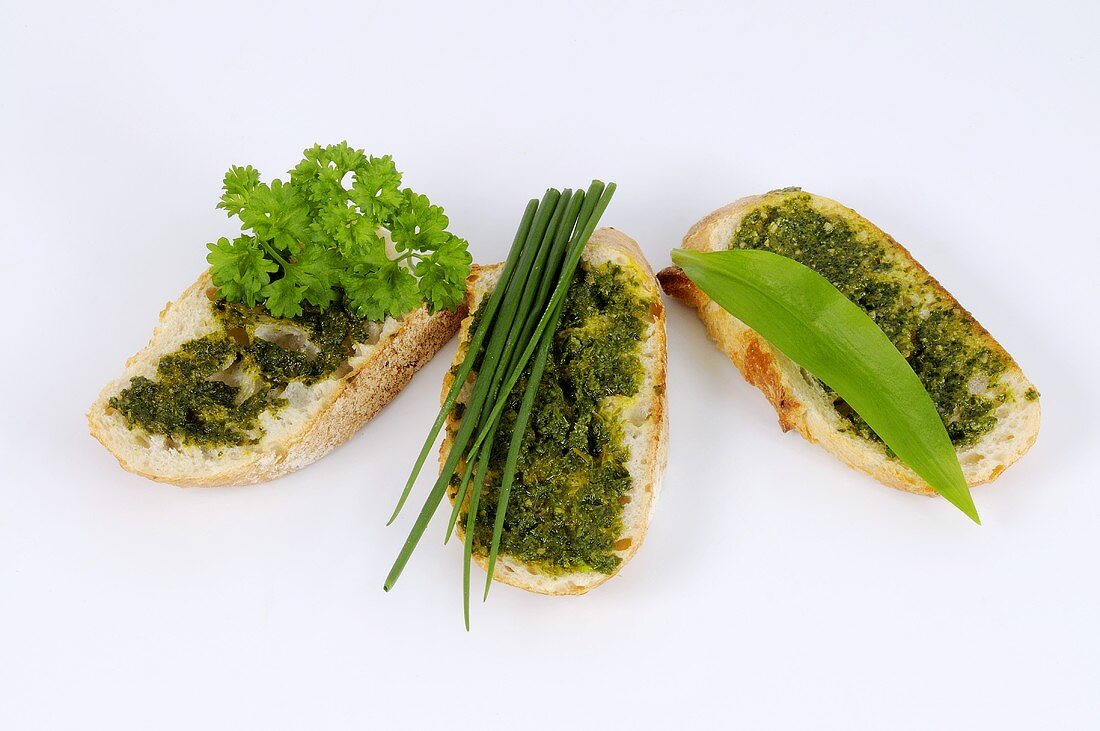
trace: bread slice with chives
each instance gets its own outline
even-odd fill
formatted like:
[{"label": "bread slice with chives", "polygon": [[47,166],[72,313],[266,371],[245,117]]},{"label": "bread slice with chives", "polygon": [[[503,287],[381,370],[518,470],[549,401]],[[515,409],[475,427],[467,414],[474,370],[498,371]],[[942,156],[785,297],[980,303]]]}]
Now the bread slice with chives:
[{"label": "bread slice with chives", "polygon": [[[215,310],[216,295],[207,271],[176,300],[166,306],[147,346],[129,360],[122,375],[106,384],[87,414],[91,434],[117,458],[122,468],[156,481],[186,486],[215,486],[249,484],[273,479],[311,464],[344,442],[392,400],[412,378],[456,332],[464,312],[442,311],[431,314],[424,305],[397,319],[391,317],[380,323],[363,323],[359,338],[344,343],[347,354],[326,376],[316,379],[293,378],[267,395],[279,408],[263,408],[239,444],[192,443],[177,434],[153,433],[131,422],[118,406],[117,398],[138,379],[156,382],[165,357],[180,352],[185,343],[225,337],[223,321]],[[291,321],[260,314],[246,326],[230,329],[233,338],[261,345],[278,362],[305,363],[317,350],[308,333]],[[223,383],[242,391],[257,388],[239,356],[222,364],[201,385]],[[168,407],[154,402],[151,409]]]},{"label": "bread slice with chives", "polygon": [[[614,229],[602,228],[590,237],[566,302],[566,311],[556,333],[551,358],[555,364],[544,374],[532,419],[525,434],[494,575],[496,580],[534,592],[546,594],[582,594],[610,579],[635,554],[645,537],[667,461],[667,437],[665,313],[654,274],[635,241]],[[598,347],[597,340],[614,332],[602,318],[613,320],[612,302],[623,302],[627,292],[639,325],[618,355],[632,372],[629,385],[616,384],[612,369],[593,375],[595,387],[616,391],[585,411],[585,399],[569,391],[584,375],[585,349]],[[463,361],[478,308],[496,284],[502,266],[476,267],[468,280],[467,303],[470,314],[462,323],[455,367]],[[486,569],[488,540],[495,512],[499,460],[493,457],[476,524],[473,557]],[[445,462],[470,388],[459,395],[458,405],[449,418],[439,460]],[[585,467],[576,471],[566,468],[552,436],[556,427],[564,434],[562,445],[577,442],[579,454],[567,458]],[[581,311],[578,298],[589,295],[589,285],[596,294],[583,321],[569,314]],[[612,480],[613,488],[594,490],[592,474]],[[453,382],[454,368],[443,381],[444,399]],[[465,515],[456,525],[456,534],[464,539]],[[551,399],[561,397],[561,422]],[[497,451],[509,442],[507,436],[497,436]],[[508,411],[504,414],[500,434],[507,434]],[[520,380],[512,394],[522,394],[526,380]],[[448,495],[455,500],[454,484]]]},{"label": "bread slice with chives", "polygon": [[[690,229],[683,241],[684,248],[701,251],[749,248],[769,250],[793,258],[820,273],[875,320],[914,369],[931,396],[952,439],[969,487],[991,481],[1026,453],[1036,439],[1040,422],[1039,394],[1010,355],[900,244],[858,213],[830,199],[793,188],[743,198],[708,215]],[[676,266],[661,271],[659,278],[667,294],[696,309],[712,340],[730,357],[747,381],[760,389],[776,410],[782,431],[794,430],[833,453],[845,463],[892,487],[920,494],[936,494],[915,472],[891,454],[884,444],[835,393],[702,293]]]}]

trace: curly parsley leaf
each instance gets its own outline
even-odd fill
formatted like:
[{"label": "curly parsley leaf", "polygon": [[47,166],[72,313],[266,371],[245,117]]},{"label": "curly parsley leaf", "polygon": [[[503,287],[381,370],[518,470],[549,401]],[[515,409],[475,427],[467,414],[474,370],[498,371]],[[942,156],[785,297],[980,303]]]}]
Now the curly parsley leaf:
[{"label": "curly parsley leaf", "polygon": [[386,247],[385,240],[374,231],[362,233],[351,242],[345,251],[345,256],[348,266],[348,271],[353,274],[366,275],[390,262]]},{"label": "curly parsley leaf", "polygon": [[441,207],[431,205],[426,197],[407,189],[402,192],[405,200],[401,209],[395,217],[391,231],[393,240],[398,251],[415,250],[433,250],[449,236],[445,230],[449,222]]},{"label": "curly parsley leaf", "polygon": [[325,309],[339,297],[336,288],[340,284],[344,269],[344,263],[339,253],[333,250],[311,245],[296,260],[294,268],[298,273],[299,281],[304,285],[303,298],[312,305]]},{"label": "curly parsley leaf", "polygon": [[358,316],[373,320],[381,320],[388,316],[399,317],[419,304],[420,298],[416,280],[412,273],[395,261],[389,260],[384,264],[365,274],[350,273],[345,276],[344,287],[350,303]]},{"label": "curly parsley leaf", "polygon": [[336,201],[346,204],[348,199],[345,181],[347,174],[367,163],[362,150],[355,150],[349,147],[345,141],[338,144],[325,147],[316,145],[304,151],[304,159],[290,172],[292,185],[299,189],[310,202],[320,209]]},{"label": "curly parsley leaf", "polygon": [[[258,170],[250,166],[232,166],[223,179],[223,193],[217,207],[240,219],[243,236],[208,244],[212,279],[224,299],[265,306],[276,318],[300,315],[306,305],[324,309],[343,299],[360,315],[374,320],[400,316],[425,302],[431,311],[454,307],[461,301],[470,264],[466,242],[445,230],[450,223],[442,209],[411,190],[400,188],[402,177],[390,156],[370,157],[343,142],[327,146],[315,145],[303,152],[303,158],[289,173],[289,181],[261,182]],[[386,232],[393,240],[393,248],[387,246]]]},{"label": "curly parsley leaf", "polygon": [[249,165],[244,167],[232,166],[223,178],[223,194],[217,207],[226,210],[229,217],[239,215],[246,204],[250,195],[260,182],[259,171]]},{"label": "curly parsley leaf", "polygon": [[448,239],[426,258],[421,260],[416,264],[414,272],[418,278],[418,287],[423,298],[430,303],[432,312],[455,307],[463,300],[465,292],[465,280],[472,260],[465,241],[450,234]]},{"label": "curly parsley leaf", "polygon": [[342,248],[350,244],[354,236],[354,230],[361,219],[355,209],[347,205],[346,201],[331,201],[319,210],[316,217],[311,225],[315,235],[314,240],[323,245],[329,242],[334,242]]},{"label": "curly parsley leaf", "polygon": [[304,152],[304,158],[320,167],[332,169],[338,173],[341,178],[349,172],[358,169],[367,162],[363,150],[358,150],[350,147],[345,140],[334,145],[323,147],[316,145]]},{"label": "curly parsley leaf", "polygon": [[284,252],[300,252],[309,235],[310,213],[305,201],[294,186],[285,184],[276,178],[270,185],[260,183],[254,188],[239,215],[245,228],[251,228],[258,239],[269,242],[275,249]]},{"label": "curly parsley leaf", "polygon": [[380,223],[388,219],[401,205],[405,199],[400,189],[401,175],[397,170],[391,156],[387,155],[380,158],[372,157],[363,165],[356,169],[356,178],[350,193],[352,200],[369,220]]},{"label": "curly parsley leaf", "polygon": [[279,318],[290,318],[303,314],[301,303],[305,297],[306,287],[300,281],[299,273],[292,267],[279,279],[272,282],[264,287],[261,293],[266,300],[264,305],[272,315]]},{"label": "curly parsley leaf", "polygon": [[250,306],[255,306],[262,290],[270,281],[270,274],[277,272],[279,268],[278,264],[266,258],[263,251],[252,237],[242,236],[235,239],[232,243],[224,236],[216,242],[207,244],[209,251],[207,259],[211,266],[212,280],[227,300],[243,302]]}]

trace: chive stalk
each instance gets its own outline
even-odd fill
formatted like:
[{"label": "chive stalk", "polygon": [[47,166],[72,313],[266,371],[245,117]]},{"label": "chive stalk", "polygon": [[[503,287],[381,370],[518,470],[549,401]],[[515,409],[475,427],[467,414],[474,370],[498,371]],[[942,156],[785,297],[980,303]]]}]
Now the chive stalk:
[{"label": "chive stalk", "polygon": [[564,308],[560,304],[554,313],[549,326],[539,343],[526,384],[510,441],[500,485],[491,542],[488,554],[487,571],[483,600],[487,598],[493,579],[511,488],[514,478],[522,439],[530,418],[560,317]]},{"label": "chive stalk", "polygon": [[538,207],[538,199],[531,199],[528,204],[523,215],[497,286],[485,304],[485,313],[476,331],[472,334],[467,354],[455,375],[454,381],[426,439],[397,504],[386,525],[392,524],[399,514],[405,502],[442,427],[455,404],[462,387],[472,368],[477,355],[489,330],[504,293],[506,287],[511,278]]},{"label": "chive stalk", "polygon": [[[557,267],[550,269],[543,268],[549,260],[557,263],[574,226],[578,206],[572,204],[572,191],[566,190],[559,202],[552,222],[539,246],[539,252],[536,259],[537,267],[533,269],[528,280],[529,286],[507,339],[508,363],[492,375],[491,395],[486,403],[496,403],[507,400],[510,391],[500,389],[500,384],[505,376],[518,366],[518,345],[527,342],[536,323],[536,316],[545,306],[545,299],[551,285],[557,278]],[[465,626],[469,630],[470,577],[473,549],[474,532],[480,501],[497,432],[497,423],[485,424],[487,412],[483,410],[479,416],[480,425],[488,437],[477,453],[474,449],[467,456],[468,463],[466,475],[470,474],[469,466],[476,458],[477,466],[473,474],[473,480],[467,512],[467,522],[464,539],[463,600]],[[456,495],[452,512],[452,523],[456,520],[465,501],[464,491],[460,489],[460,494]],[[537,273],[542,275],[537,289],[533,285]]]},{"label": "chive stalk", "polygon": [[[575,221],[568,216],[574,208],[572,191],[567,189],[563,192],[541,242],[528,279],[528,286],[517,310],[517,315],[506,342],[506,353],[500,363],[504,367],[494,374],[489,374],[493,384],[486,402],[495,404],[499,396],[499,387],[505,376],[514,368],[517,354],[516,345],[528,341],[534,317],[546,304],[541,298],[546,289],[546,280],[556,277],[557,266],[549,267],[552,263],[556,265],[560,258],[555,252],[562,230],[567,226],[570,231]],[[470,472],[467,468],[455,498],[444,542],[449,540],[466,495]],[[483,410],[479,416],[479,429],[486,429],[485,417],[490,413]],[[474,453],[472,449],[467,456],[468,466],[473,462]],[[539,281],[538,287],[532,286],[535,280]],[[474,418],[468,411],[464,416]]]},{"label": "chive stalk", "polygon": [[[535,331],[520,357],[519,364],[506,381],[505,393],[509,393],[518,381],[539,340],[548,327],[551,314],[564,300],[584,248],[603,212],[606,208],[615,189],[614,183],[608,185],[605,191],[601,182],[595,181],[586,195],[585,207],[591,198],[598,198],[597,204],[591,209],[583,227],[579,224],[556,287],[547,308],[540,319]],[[506,400],[498,400],[490,414],[489,424],[495,425],[506,404]],[[487,437],[487,433],[483,430],[479,434],[471,451],[475,450],[481,446]],[[599,188],[594,197],[592,191],[598,184]]]},{"label": "chive stalk", "polygon": [[[458,460],[462,454],[477,422],[473,416],[480,412],[489,390],[490,378],[477,378],[467,408],[472,411],[471,418],[464,418],[453,440],[450,453],[403,546],[384,583],[384,589],[388,591],[396,582],[443,497]],[[512,322],[534,258],[535,247],[531,245],[532,240],[541,240],[560,195],[557,190],[549,189],[538,206],[533,222],[522,245],[516,264],[516,270],[505,286],[498,317],[504,322]],[[495,373],[505,342],[507,328],[494,327],[482,361],[482,369]],[[456,384],[460,383],[456,373]]]},{"label": "chive stalk", "polygon": [[[586,244],[614,192],[614,183],[606,191],[602,191],[598,202],[583,226],[579,228],[568,258],[561,271],[555,295],[546,311],[549,319],[540,323],[539,334],[532,338],[528,346],[538,346],[538,352],[532,365],[510,441],[499,491],[491,543],[488,554],[487,573],[483,599],[487,597],[491,587],[512,483],[514,478],[522,437],[531,413],[563,307],[564,297],[568,290]],[[513,379],[517,381],[522,372],[521,368],[518,373],[513,373]]]},{"label": "chive stalk", "polygon": [[485,592],[487,596],[495,569],[511,487],[514,481],[523,432],[528,425],[567,294],[586,245],[614,193],[616,185],[593,181],[586,192],[548,190],[540,202],[529,202],[498,282],[486,301],[479,325],[468,341],[466,353],[390,520],[395,518],[403,506],[437,436],[453,410],[471,372],[480,359],[470,395],[441,470],[383,585],[387,591],[395,584],[451,484],[460,463],[463,467],[447,529],[448,539],[466,505],[463,578],[464,622],[469,630],[469,590],[474,535],[480,502],[501,417],[517,384],[526,372],[528,378],[515,425],[511,432],[494,519]]}]

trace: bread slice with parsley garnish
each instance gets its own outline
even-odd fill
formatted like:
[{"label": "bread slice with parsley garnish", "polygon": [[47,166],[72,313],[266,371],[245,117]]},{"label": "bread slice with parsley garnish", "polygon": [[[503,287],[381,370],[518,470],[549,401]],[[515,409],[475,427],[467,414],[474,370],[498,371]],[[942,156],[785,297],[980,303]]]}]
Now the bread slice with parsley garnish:
[{"label": "bread slice with parsley garnish", "polygon": [[449,219],[441,208],[407,187],[391,156],[376,157],[342,143],[307,148],[286,178],[264,182],[253,166],[231,166],[224,178],[218,207],[239,220],[240,232],[207,244],[209,268],[178,300],[167,306],[148,346],[130,360],[122,377],[107,384],[88,414],[91,431],[127,469],[150,478],[185,485],[226,485],[266,481],[310,464],[341,444],[393,398],[458,329],[471,259],[465,241],[448,231]]},{"label": "bread slice with parsley garnish", "polygon": [[[596,230],[588,243],[570,289],[527,429],[507,510],[494,579],[531,591],[546,594],[582,594],[611,578],[635,554],[644,539],[667,462],[667,438],[665,313],[654,274],[635,241],[612,228]],[[501,466],[507,439],[496,445],[475,525],[474,558],[485,569]],[[476,267],[468,281],[467,304],[472,314],[463,321],[455,365],[462,363],[477,309],[494,287],[502,266]],[[449,419],[440,457],[445,462],[468,390]],[[502,430],[508,434],[516,412],[511,404],[502,417]],[[516,404],[523,394],[525,379],[512,390]],[[444,399],[453,381],[453,370],[443,382]],[[464,538],[465,514],[455,529]]]},{"label": "bread slice with parsley garnish", "polygon": [[[767,250],[792,258],[818,272],[870,315],[911,365],[933,399],[954,445],[967,482],[972,487],[992,480],[1021,457],[1035,441],[1040,423],[1039,394],[1009,354],[900,244],[862,216],[835,201],[794,188],[744,198],[718,210],[695,224],[684,238],[683,247],[704,252],[738,248]],[[658,275],[666,293],[695,308],[714,342],[726,352],[748,382],[759,388],[775,408],[782,431],[794,430],[833,453],[845,463],[893,487],[930,496],[936,493],[906,465],[894,457],[869,427],[835,393],[702,293],[677,267],[669,267]]]},{"label": "bread slice with parsley garnish", "polygon": [[[274,318],[259,308],[242,308],[217,299],[208,271],[164,310],[148,345],[128,361],[124,373],[106,385],[87,414],[91,432],[118,460],[123,468],[153,480],[191,486],[216,486],[254,483],[273,479],[309,465],[343,443],[393,399],[411,379],[456,332],[464,311],[442,310],[430,315],[426,304],[402,316],[375,323],[348,316]],[[177,410],[172,404],[173,386],[160,387],[175,377],[184,391],[204,390],[202,397]],[[141,423],[168,425],[161,433],[142,427]],[[335,330],[339,343],[324,342]]]}]

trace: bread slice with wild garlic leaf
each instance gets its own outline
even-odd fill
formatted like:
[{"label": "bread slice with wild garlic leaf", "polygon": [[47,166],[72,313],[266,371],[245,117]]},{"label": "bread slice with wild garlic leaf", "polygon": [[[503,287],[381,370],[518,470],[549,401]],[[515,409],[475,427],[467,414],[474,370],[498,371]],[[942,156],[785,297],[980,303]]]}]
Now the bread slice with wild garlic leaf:
[{"label": "bread slice with wild garlic leaf", "polygon": [[[106,385],[87,413],[91,433],[117,458],[122,468],[151,479],[186,486],[215,486],[249,484],[274,479],[313,463],[349,438],[394,398],[424,364],[455,334],[464,312],[441,311],[431,315],[423,305],[402,317],[368,325],[369,338],[353,344],[351,355],[333,374],[311,384],[292,380],[279,395],[286,403],[281,409],[260,413],[258,441],[252,444],[213,447],[181,443],[162,434],[153,434],[129,425],[124,415],[109,403],[137,377],[155,378],[162,357],[178,350],[185,343],[213,333],[221,327],[211,306],[215,291],[207,271],[176,300],[166,306],[147,346],[128,360],[123,374]],[[279,337],[288,330],[272,317],[264,337]],[[230,364],[211,381],[232,373]],[[296,332],[290,340],[308,348]]]},{"label": "bread slice with wild garlic leaf", "polygon": [[[636,393],[612,412],[621,431],[622,445],[627,451],[625,462],[631,484],[618,501],[622,508],[620,529],[613,544],[613,552],[617,565],[610,571],[548,569],[536,562],[526,561],[502,549],[495,567],[494,579],[532,592],[556,595],[583,594],[615,575],[636,552],[644,540],[659,492],[667,460],[668,422],[665,387],[666,375],[665,311],[653,271],[634,240],[614,229],[602,227],[593,234],[583,254],[581,267],[599,266],[606,263],[617,265],[637,286],[639,296],[648,302],[641,338],[634,352],[642,369]],[[463,321],[460,332],[460,342],[454,363],[459,364],[465,356],[471,325],[479,305],[493,289],[499,277],[502,265],[475,268],[468,280],[467,303],[471,315]],[[460,421],[452,413],[440,454],[441,464],[445,461]],[[487,568],[487,552],[475,549],[474,558],[483,569]],[[452,370],[445,378],[443,388],[444,399],[453,381]],[[550,485],[551,490],[569,491],[570,485],[557,482]],[[459,538],[465,537],[461,519],[455,531]],[[470,395],[467,388],[459,397],[460,404]]]},{"label": "bread slice with wild garlic leaf", "polygon": [[[735,248],[762,248],[789,256],[818,271],[875,319],[914,368],[932,395],[952,437],[968,485],[974,486],[991,481],[1026,453],[1036,439],[1040,422],[1039,394],[1004,348],[897,242],[858,213],[832,200],[792,188],[744,198],[713,212],[692,227],[683,240],[684,248],[706,252]],[[825,386],[701,292],[677,267],[666,268],[658,276],[667,294],[695,308],[713,341],[730,357],[747,381],[761,390],[776,410],[782,431],[794,430],[833,453],[845,463],[892,487],[924,495],[936,494],[917,474],[896,458]]]}]

